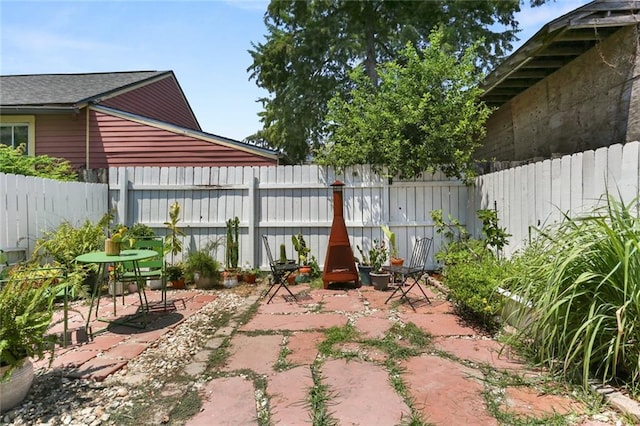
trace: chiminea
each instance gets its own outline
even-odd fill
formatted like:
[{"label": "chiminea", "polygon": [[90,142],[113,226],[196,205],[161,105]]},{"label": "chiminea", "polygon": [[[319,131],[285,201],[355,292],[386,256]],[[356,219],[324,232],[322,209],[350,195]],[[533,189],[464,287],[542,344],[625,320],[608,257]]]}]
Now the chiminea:
[{"label": "chiminea", "polygon": [[333,187],[334,213],[330,236],[325,261],[322,277],[325,290],[331,282],[341,283],[354,282],[356,287],[359,287],[359,276],[356,267],[343,214],[343,193],[342,188],[345,184],[339,180],[330,185]]}]

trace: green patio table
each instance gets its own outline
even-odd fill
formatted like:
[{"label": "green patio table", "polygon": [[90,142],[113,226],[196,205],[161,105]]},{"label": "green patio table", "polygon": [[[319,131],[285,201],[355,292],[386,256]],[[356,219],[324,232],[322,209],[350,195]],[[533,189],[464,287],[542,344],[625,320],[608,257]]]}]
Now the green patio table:
[{"label": "green patio table", "polygon": [[[92,252],[80,255],[75,258],[77,262],[86,264],[93,263],[98,265],[98,282],[94,287],[91,294],[91,301],[86,323],[85,330],[88,336],[93,336],[89,324],[94,302],[97,298],[96,309],[96,319],[100,321],[136,327],[140,327],[137,324],[129,322],[135,318],[131,317],[121,320],[110,320],[98,318],[99,296],[98,294],[104,281],[105,273],[107,266],[125,262],[131,262],[137,279],[135,280],[140,303],[139,314],[143,315],[143,327],[146,327],[146,312],[148,309],[148,303],[144,289],[144,281],[140,273],[139,261],[157,256],[157,252],[153,250],[139,249],[132,249],[128,250],[122,250],[119,255],[108,255],[103,251]],[[116,314],[116,297],[114,291],[114,317]]]}]

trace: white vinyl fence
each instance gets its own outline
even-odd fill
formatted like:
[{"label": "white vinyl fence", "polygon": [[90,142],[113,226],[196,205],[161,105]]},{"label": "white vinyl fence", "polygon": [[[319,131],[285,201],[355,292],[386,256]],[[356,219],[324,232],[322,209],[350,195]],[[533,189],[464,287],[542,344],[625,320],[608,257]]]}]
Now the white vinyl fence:
[{"label": "white vinyl fence", "polygon": [[[143,223],[153,227],[157,235],[166,235],[164,223],[168,218],[169,205],[177,200],[182,207],[180,224],[186,233],[185,251],[202,247],[209,241],[223,241],[226,231],[226,221],[237,216],[240,221],[240,267],[246,263],[267,268],[266,255],[260,236],[267,235],[273,252],[277,256],[279,245],[284,242],[290,259],[295,256],[290,237],[300,232],[322,268],[325,257],[333,215],[333,189],[330,185],[336,180],[343,181],[344,215],[354,253],[358,255],[356,244],[367,249],[374,239],[384,238],[380,225],[387,224],[396,234],[400,255],[409,258],[415,239],[423,236],[436,237],[436,248],[440,243],[439,236],[435,235],[429,211],[442,208],[446,214],[451,213],[465,223],[467,210],[468,188],[458,181],[449,179],[439,174],[427,176],[417,181],[392,183],[376,174],[367,166],[352,168],[337,176],[332,169],[311,165],[300,166],[256,167],[113,168],[109,170],[109,188],[110,204],[117,212],[116,221],[130,226],[135,223]],[[224,248],[221,244],[216,257],[224,262]]]},{"label": "white vinyl fence", "polygon": [[54,230],[62,221],[67,221],[75,226],[80,225],[87,220],[94,222],[99,220],[108,210],[108,188],[106,184],[98,184],[74,182],[61,182],[55,180],[0,173],[0,249],[10,250],[18,248],[24,250],[27,255],[31,254],[37,239],[43,236],[43,231]]},{"label": "white vinyl fence", "polygon": [[[638,195],[640,184],[640,142],[632,142],[624,145],[618,144],[596,150],[591,150],[550,160],[546,160],[477,177],[475,187],[469,191],[470,202],[476,209],[497,207],[500,226],[505,227],[511,235],[510,244],[504,252],[509,255],[526,244],[530,236],[535,237],[536,229],[561,220],[564,213],[574,216],[592,209],[607,191],[617,199],[619,193],[627,204]],[[479,224],[470,217],[469,226],[475,234],[479,232]]]}]

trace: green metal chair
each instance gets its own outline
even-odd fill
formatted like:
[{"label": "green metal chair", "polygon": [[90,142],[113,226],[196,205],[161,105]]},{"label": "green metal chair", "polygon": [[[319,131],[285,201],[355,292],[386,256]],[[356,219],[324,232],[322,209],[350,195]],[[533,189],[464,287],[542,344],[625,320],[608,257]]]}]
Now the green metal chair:
[{"label": "green metal chair", "polygon": [[[165,311],[167,307],[167,275],[165,270],[164,247],[164,242],[162,238],[151,237],[145,237],[136,238],[131,249],[143,249],[157,251],[157,256],[147,259],[138,261],[138,265],[140,269],[140,277],[146,281],[159,279],[161,282],[161,302]],[[133,262],[123,262],[124,271],[119,277],[120,281],[127,282],[135,281],[136,277]],[[140,287],[145,283],[139,283]]]}]

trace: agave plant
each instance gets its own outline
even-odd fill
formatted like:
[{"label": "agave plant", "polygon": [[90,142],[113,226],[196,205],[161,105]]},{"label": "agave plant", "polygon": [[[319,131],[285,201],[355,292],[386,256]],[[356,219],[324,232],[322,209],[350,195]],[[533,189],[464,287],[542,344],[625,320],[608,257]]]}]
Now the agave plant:
[{"label": "agave plant", "polygon": [[532,302],[535,317],[517,338],[526,337],[531,342],[536,360],[553,367],[559,368],[567,375],[581,378],[586,387],[589,378],[596,377],[606,382],[616,378],[622,378],[636,384],[640,378],[640,322],[640,220],[637,216],[639,197],[626,204],[606,194],[605,204],[582,216],[575,218],[566,217],[562,223],[545,230],[520,261],[522,267],[518,275],[511,278],[513,291]]}]

